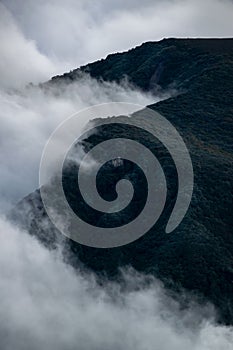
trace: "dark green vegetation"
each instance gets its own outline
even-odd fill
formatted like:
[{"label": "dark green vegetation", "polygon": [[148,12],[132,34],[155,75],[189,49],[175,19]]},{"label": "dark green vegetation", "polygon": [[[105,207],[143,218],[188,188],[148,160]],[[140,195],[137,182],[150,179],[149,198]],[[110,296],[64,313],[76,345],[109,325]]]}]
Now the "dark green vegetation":
[{"label": "dark green vegetation", "polygon": [[[174,97],[151,106],[172,122],[183,138],[190,152],[193,163],[195,179],[194,193],[191,205],[182,223],[171,235],[163,233],[166,214],[171,208],[167,208],[160,222],[139,240],[124,247],[105,250],[90,248],[66,241],[66,251],[73,264],[77,264],[78,258],[88,267],[99,273],[105,273],[109,276],[114,277],[119,266],[131,265],[139,271],[153,273],[174,289],[185,288],[205,297],[216,305],[219,312],[219,320],[233,324],[233,277],[232,186],[232,167],[233,161],[232,142],[233,102],[233,39],[169,39],[158,42],[149,42],[127,52],[109,55],[105,60],[101,60],[59,77],[52,78],[52,83],[63,81],[70,82],[79,78],[80,71],[88,72],[93,78],[119,82],[125,78],[142,90],[160,93],[169,90],[177,91]],[[18,213],[29,203],[32,210],[26,224],[32,234],[38,232],[42,241],[50,246],[56,236],[41,228],[41,217],[47,217],[40,202],[39,191],[25,198],[17,207]],[[135,183],[139,181],[142,196],[135,199],[139,202],[143,201],[144,185],[140,183],[138,172],[132,164],[126,164],[124,170],[118,169],[120,175],[131,177]],[[171,169],[171,162],[163,149],[157,149],[170,182],[171,191],[177,176]],[[121,135],[128,130],[103,130],[97,135],[91,136],[87,141],[92,144],[118,133]],[[108,194],[106,185],[112,178],[111,165],[109,171],[100,173],[100,191],[104,197]],[[72,173],[65,176],[66,185],[72,190],[75,181]],[[153,149],[154,142],[146,135],[139,135],[140,140]],[[174,201],[175,193],[170,193],[171,205]],[[106,224],[106,218],[102,217],[98,221]],[[138,206],[132,208],[132,216]]]}]

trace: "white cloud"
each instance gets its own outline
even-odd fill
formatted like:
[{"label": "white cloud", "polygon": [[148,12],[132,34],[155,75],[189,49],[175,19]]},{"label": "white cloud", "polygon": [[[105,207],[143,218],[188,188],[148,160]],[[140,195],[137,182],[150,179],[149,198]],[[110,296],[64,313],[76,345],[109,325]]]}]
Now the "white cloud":
[{"label": "white cloud", "polygon": [[[35,87],[31,87],[21,90],[21,92],[7,92],[0,89],[0,121],[1,125],[0,132],[0,158],[1,168],[0,191],[0,209],[8,209],[10,205],[36,189],[38,185],[39,164],[43,149],[50,135],[60,123],[74,113],[86,107],[96,104],[115,101],[124,102],[129,102],[145,106],[159,99],[152,95],[143,93],[126,83],[119,85],[112,83],[99,83],[88,76],[84,75],[78,79],[77,83],[70,85],[60,84],[52,89],[46,90]],[[83,128],[89,120],[80,120],[80,128],[77,132],[77,137],[79,137]]]},{"label": "white cloud", "polygon": [[73,349],[88,350],[104,349],[151,350],[232,350],[233,328],[215,325],[212,316],[212,309],[207,307],[199,307],[192,301],[186,310],[181,310],[178,303],[171,299],[157,281],[152,279],[148,285],[147,277],[127,272],[124,277],[126,288],[121,288],[120,283],[109,283],[101,288],[90,273],[82,273],[74,270],[62,262],[58,252],[51,252],[42,247],[36,240],[25,233],[7,223],[4,219],[0,219],[0,232],[1,236],[0,255],[0,308],[1,312],[0,323],[1,350]]}]

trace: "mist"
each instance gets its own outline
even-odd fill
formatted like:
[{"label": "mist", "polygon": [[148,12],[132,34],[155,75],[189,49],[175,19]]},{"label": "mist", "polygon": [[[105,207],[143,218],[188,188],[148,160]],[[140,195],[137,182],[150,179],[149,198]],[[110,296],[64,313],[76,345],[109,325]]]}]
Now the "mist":
[{"label": "mist", "polygon": [[[24,196],[38,188],[39,181],[38,179],[40,159],[42,154],[43,149],[49,137],[56,127],[63,121],[75,113],[86,107],[102,103],[111,102],[128,102],[138,104],[144,106],[159,101],[160,98],[148,93],[144,93],[125,81],[120,84],[104,82],[99,82],[88,75],[83,74],[76,83],[70,84],[62,83],[48,87],[30,86],[17,90],[0,88],[0,120],[1,124],[0,133],[1,142],[0,147],[1,176],[0,183],[0,209],[5,212],[14,204]],[[79,128],[76,132],[78,138],[89,120],[80,120]]]},{"label": "mist", "polygon": [[122,283],[110,282],[101,287],[92,273],[74,270],[63,262],[58,250],[52,252],[47,250],[34,238],[10,224],[1,217],[0,224],[1,239],[0,252],[0,337],[2,350],[14,349],[21,350],[53,349],[106,350],[112,349],[165,350],[227,350],[232,348],[233,336],[232,328],[216,325],[214,321],[214,309],[209,305],[200,307],[190,297],[189,306],[183,311],[178,302],[171,298],[160,282],[151,277],[141,275],[132,270],[122,271]]}]

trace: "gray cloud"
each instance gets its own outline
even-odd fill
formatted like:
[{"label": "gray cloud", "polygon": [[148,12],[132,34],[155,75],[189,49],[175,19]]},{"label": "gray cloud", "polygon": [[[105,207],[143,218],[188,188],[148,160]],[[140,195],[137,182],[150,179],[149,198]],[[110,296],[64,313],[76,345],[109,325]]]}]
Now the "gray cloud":
[{"label": "gray cloud", "polygon": [[[105,56],[112,52],[126,50],[145,41],[152,40],[158,40],[165,37],[218,37],[233,36],[233,23],[232,19],[233,5],[232,0],[198,0],[132,1],[124,1],[104,0],[96,2],[83,0],[78,1],[46,0],[35,1],[29,0],[22,1],[10,0],[2,0],[1,12],[6,22],[1,29],[4,45],[1,45],[1,51],[5,59],[2,67],[4,80],[7,80],[7,73],[12,79],[12,74],[18,75],[21,70],[21,77],[24,81],[28,79],[35,81],[38,76],[42,79],[50,77],[54,74],[62,72]],[[16,65],[4,73],[8,58],[12,62],[16,55]],[[4,3],[5,11],[2,9]]]}]

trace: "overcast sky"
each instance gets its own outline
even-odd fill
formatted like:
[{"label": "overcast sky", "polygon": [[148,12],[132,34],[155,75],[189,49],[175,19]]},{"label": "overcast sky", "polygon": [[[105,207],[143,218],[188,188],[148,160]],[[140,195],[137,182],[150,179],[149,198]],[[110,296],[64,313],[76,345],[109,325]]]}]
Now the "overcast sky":
[{"label": "overcast sky", "polygon": [[232,0],[136,0],[101,0],[97,1],[83,0],[0,0],[0,36],[1,42],[0,65],[0,74],[6,85],[45,80],[56,74],[61,73],[106,56],[109,53],[126,50],[149,40],[159,40],[165,37],[230,37],[233,33],[233,23],[232,19],[233,7]]}]

